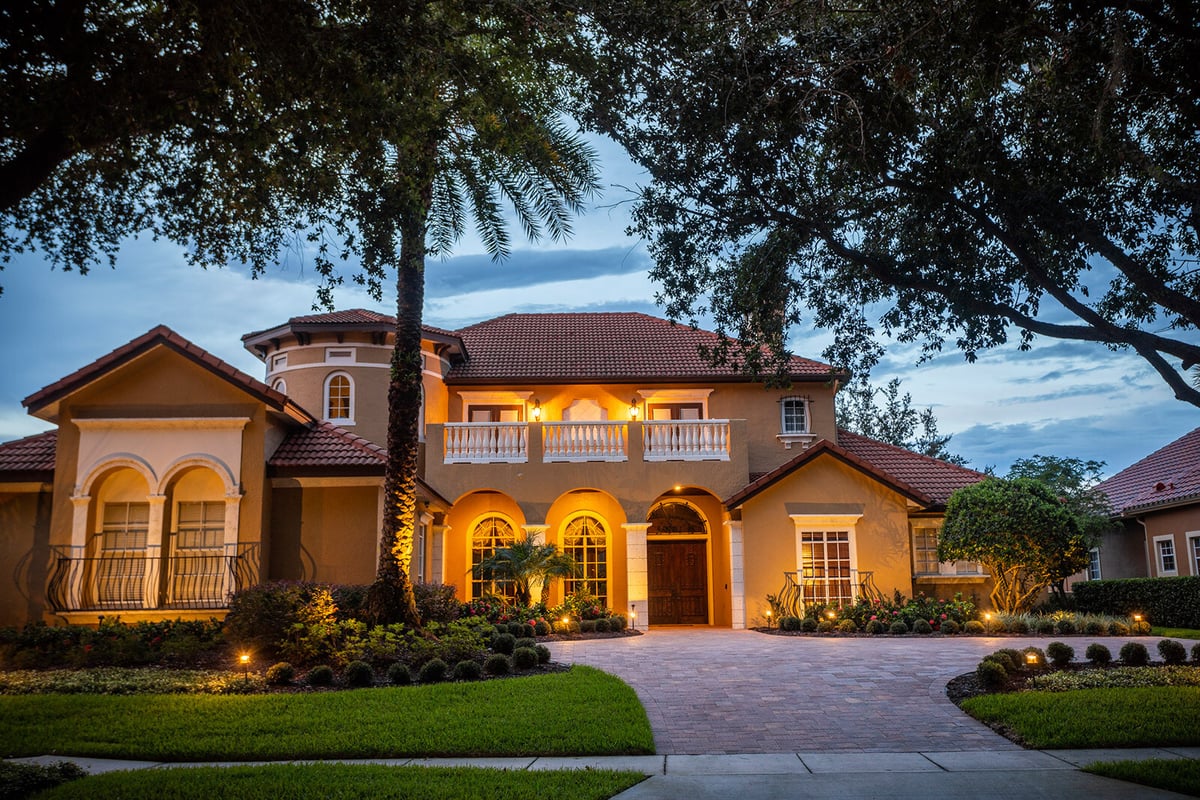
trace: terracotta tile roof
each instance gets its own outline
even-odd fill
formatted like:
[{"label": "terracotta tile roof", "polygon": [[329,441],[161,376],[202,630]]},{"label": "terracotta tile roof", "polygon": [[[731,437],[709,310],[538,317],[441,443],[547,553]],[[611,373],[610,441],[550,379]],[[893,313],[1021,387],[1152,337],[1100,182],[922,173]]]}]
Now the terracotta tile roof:
[{"label": "terracotta tile roof", "polygon": [[54,473],[56,456],[57,431],[51,430],[20,439],[0,444],[0,481],[39,477],[48,479]]},{"label": "terracotta tile roof", "polygon": [[[745,380],[735,367],[710,365],[698,352],[701,345],[714,346],[720,341],[716,334],[641,313],[627,312],[510,314],[469,326],[459,332],[471,358],[451,368],[446,383],[525,381],[564,381],[701,380]],[[830,365],[794,356],[789,370],[797,380],[827,380],[833,375]]]},{"label": "terracotta tile roof", "polygon": [[168,347],[211,372],[238,386],[276,410],[283,411],[302,421],[313,420],[311,416],[281,393],[242,372],[216,356],[209,353],[164,325],[160,325],[63,378],[26,397],[22,402],[31,414],[75,391],[108,372],[159,346]]},{"label": "terracotta tile roof", "polygon": [[1121,515],[1162,505],[1172,505],[1189,501],[1200,501],[1200,427],[1149,455],[1097,485],[1098,489],[1108,496],[1115,512]]},{"label": "terracotta tile roof", "polygon": [[938,505],[944,505],[954,491],[982,480],[987,476],[983,473],[916,453],[906,449],[874,440],[851,432],[838,429],[838,443],[842,448],[860,458],[882,472],[915,487],[928,496]]},{"label": "terracotta tile roof", "polygon": [[754,480],[734,495],[724,501],[727,508],[734,508],[819,456],[827,454],[864,473],[927,508],[942,507],[954,490],[986,478],[984,474],[848,432],[839,430],[839,445],[824,439],[818,441],[788,462]]},{"label": "terracotta tile roof", "polygon": [[[291,327],[303,327],[327,325],[332,327],[341,326],[380,326],[393,329],[397,321],[394,316],[367,309],[355,308],[291,317],[282,325],[245,334],[242,339],[247,341],[275,331],[282,331]],[[429,333],[447,337],[458,338],[457,332],[444,329],[429,325],[422,325],[422,329]]]}]

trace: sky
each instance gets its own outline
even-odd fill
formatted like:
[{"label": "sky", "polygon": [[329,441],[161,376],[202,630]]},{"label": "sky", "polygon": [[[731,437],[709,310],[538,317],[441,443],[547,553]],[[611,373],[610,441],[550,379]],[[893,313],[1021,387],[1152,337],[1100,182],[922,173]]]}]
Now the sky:
[{"label": "sky", "polygon": [[[265,366],[241,347],[242,334],[275,326],[313,309],[317,277],[311,266],[295,254],[255,281],[239,268],[204,270],[187,266],[177,245],[138,239],[124,245],[115,268],[95,267],[87,276],[54,270],[39,254],[16,256],[0,276],[0,443],[47,430],[51,425],[26,414],[20,400],[162,323],[253,377],[263,379]],[[973,365],[951,350],[918,366],[916,348],[888,342],[888,354],[871,374],[878,386],[897,376],[918,407],[933,407],[941,433],[954,435],[947,449],[966,458],[969,466],[1005,473],[1015,459],[1041,454],[1104,461],[1106,475],[1119,470],[1200,425],[1200,410],[1179,401],[1143,360],[1090,344],[1038,338],[1029,353],[1009,347],[983,352]],[[648,272],[650,260],[643,243],[625,235],[634,186],[646,179],[615,145],[597,139],[604,192],[574,224],[575,234],[568,242],[519,243],[510,259],[494,263],[474,236],[463,239],[452,257],[427,264],[425,323],[452,329],[511,312],[636,311],[662,316]],[[394,314],[394,295],[377,303],[349,281],[334,294],[337,308],[363,307]],[[817,359],[830,336],[818,330],[796,329],[789,343],[794,353]]]}]

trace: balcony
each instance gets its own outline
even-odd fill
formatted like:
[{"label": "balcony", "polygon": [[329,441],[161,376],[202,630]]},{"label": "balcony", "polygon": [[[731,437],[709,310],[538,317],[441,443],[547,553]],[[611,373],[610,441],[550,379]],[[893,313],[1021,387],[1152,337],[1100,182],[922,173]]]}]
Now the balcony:
[{"label": "balcony", "polygon": [[117,556],[73,557],[60,551],[56,553],[51,568],[47,594],[50,606],[56,613],[137,610],[199,610],[228,608],[230,595],[255,582],[258,571],[258,545],[242,545],[241,552],[234,555],[214,554],[161,556],[148,554],[129,554]]},{"label": "balcony", "polygon": [[630,460],[630,438],[640,428],[641,460],[648,462],[679,461],[729,461],[731,441],[729,420],[672,420],[666,421],[624,422],[596,421],[530,423],[446,423],[443,427],[443,464],[527,463],[531,456],[531,440],[534,448],[533,456],[545,463],[622,462]]}]

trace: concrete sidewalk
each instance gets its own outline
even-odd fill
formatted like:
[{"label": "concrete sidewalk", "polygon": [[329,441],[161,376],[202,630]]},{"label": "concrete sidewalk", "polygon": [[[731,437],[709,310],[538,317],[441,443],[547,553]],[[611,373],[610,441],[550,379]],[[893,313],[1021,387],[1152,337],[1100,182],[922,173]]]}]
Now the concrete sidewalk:
[{"label": "concrete sidewalk", "polygon": [[[808,798],[894,798],[920,800],[943,797],[995,799],[1085,797],[1091,800],[1115,798],[1165,798],[1182,796],[1087,774],[1077,768],[1101,761],[1158,759],[1200,759],[1200,748],[1143,748],[1092,750],[985,750],[899,753],[808,753],[696,755],[338,760],[338,763],[435,766],[466,766],[512,770],[607,769],[642,772],[650,778],[616,797],[620,800],[704,800],[735,797],[745,800],[802,796]],[[175,763],[41,756],[13,761],[44,764],[66,760],[77,764],[93,774],[125,769],[158,769],[203,766],[242,766],[245,762]]]}]

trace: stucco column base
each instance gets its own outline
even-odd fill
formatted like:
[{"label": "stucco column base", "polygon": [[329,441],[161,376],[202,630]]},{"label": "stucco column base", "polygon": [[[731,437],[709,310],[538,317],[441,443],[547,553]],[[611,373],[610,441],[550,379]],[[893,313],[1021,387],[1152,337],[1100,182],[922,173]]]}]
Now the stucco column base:
[{"label": "stucco column base", "polygon": [[626,523],[621,525],[626,535],[627,565],[626,563],[628,608],[631,626],[638,625],[648,629],[647,531],[649,527],[649,523]]}]

